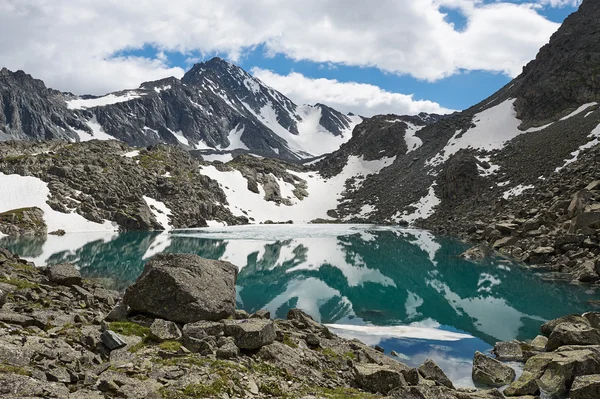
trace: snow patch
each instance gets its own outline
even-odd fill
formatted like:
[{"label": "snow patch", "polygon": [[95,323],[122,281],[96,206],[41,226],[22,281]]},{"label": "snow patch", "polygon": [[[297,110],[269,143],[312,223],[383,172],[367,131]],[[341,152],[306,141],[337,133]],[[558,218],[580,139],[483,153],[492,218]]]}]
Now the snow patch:
[{"label": "snow patch", "polygon": [[436,211],[433,209],[441,203],[440,199],[436,196],[435,191],[436,182],[434,182],[430,187],[427,194],[418,201],[408,206],[413,207],[417,209],[409,214],[407,210],[402,213],[398,212],[393,218],[397,222],[404,221],[412,224],[419,219],[425,219],[431,216]]},{"label": "snow patch", "polygon": [[91,99],[82,99],[80,98],[73,100],[66,101],[68,109],[83,109],[104,106],[118,103],[125,102],[138,98],[142,97],[141,93],[131,91],[121,95],[114,94],[110,94],[102,97]]},{"label": "snow patch", "polygon": [[225,163],[230,161],[233,159],[233,155],[230,153],[226,153],[224,154],[201,154],[202,158],[207,162],[211,162],[218,161]]},{"label": "snow patch", "polygon": [[169,230],[171,227],[169,217],[172,214],[169,208],[162,202],[143,195],[143,198],[155,217],[158,223],[162,226],[164,230]]},{"label": "snow patch", "polygon": [[525,191],[530,190],[536,188],[532,185],[527,185],[525,186],[521,184],[518,185],[508,190],[503,193],[503,197],[504,199],[508,199],[515,196],[519,196]]},{"label": "snow patch", "polygon": [[101,224],[90,221],[78,214],[73,212],[69,213],[63,213],[53,210],[46,202],[50,197],[50,191],[47,184],[41,180],[32,176],[7,175],[0,173],[0,205],[0,213],[15,209],[31,207],[38,207],[43,211],[46,224],[49,232],[55,231],[61,229],[68,233],[72,233],[108,231],[113,232],[117,229],[111,222],[107,221]]},{"label": "snow patch", "polygon": [[92,129],[92,134],[85,131],[74,129],[74,130],[78,135],[81,142],[89,141],[94,139],[101,140],[117,140],[116,138],[104,132],[103,128],[98,122],[95,116],[85,123],[90,127],[91,131]]},{"label": "snow patch", "polygon": [[600,124],[588,136],[591,140],[586,143],[582,145],[575,151],[571,153],[572,158],[565,160],[565,163],[561,166],[556,168],[554,172],[559,172],[563,169],[568,165],[576,161],[581,153],[582,152],[587,149],[594,147],[600,143]]},{"label": "snow patch", "polygon": [[225,147],[221,148],[227,150],[242,149],[249,150],[249,148],[242,142],[241,137],[245,130],[245,126],[237,124],[235,128],[230,131],[228,136],[229,146]]},{"label": "snow patch", "polygon": [[433,328],[414,326],[382,326],[360,325],[327,324],[326,326],[341,336],[350,336],[360,339],[361,335],[372,336],[380,336],[388,338],[401,338],[424,339],[440,341],[455,341],[474,338],[473,336],[466,334],[459,333]]},{"label": "snow patch", "polygon": [[560,119],[560,121],[563,121],[571,118],[575,116],[588,109],[589,107],[594,106],[598,104],[597,102],[590,102],[592,103],[588,103],[581,106],[577,109],[568,115]]},{"label": "snow patch", "polygon": [[171,134],[173,134],[179,142],[187,146],[190,146],[188,139],[184,136],[182,131],[180,130],[176,132],[171,130],[167,128]]},{"label": "snow patch", "polygon": [[140,151],[138,150],[133,150],[135,151],[128,152],[122,155],[125,157],[132,158],[133,158],[139,155],[140,153]]}]

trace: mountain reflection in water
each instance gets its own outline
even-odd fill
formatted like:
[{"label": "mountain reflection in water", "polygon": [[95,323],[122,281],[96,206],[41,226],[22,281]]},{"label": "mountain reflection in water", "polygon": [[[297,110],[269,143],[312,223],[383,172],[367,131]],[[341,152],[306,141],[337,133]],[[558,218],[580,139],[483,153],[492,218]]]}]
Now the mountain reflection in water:
[{"label": "mountain reflection in water", "polygon": [[[139,276],[148,258],[159,252],[195,253],[203,257],[230,261],[240,268],[237,290],[238,306],[250,312],[266,308],[276,317],[284,317],[290,308],[301,307],[320,322],[346,326],[335,333],[379,344],[403,354],[409,364],[424,360],[425,353],[443,348],[446,359],[476,350],[485,350],[499,340],[535,338],[543,321],[567,314],[589,310],[586,302],[599,296],[590,288],[545,281],[506,259],[490,258],[479,264],[471,263],[457,256],[467,248],[465,244],[424,231],[357,225],[311,225],[307,226],[245,226],[155,233],[147,232],[84,234],[50,237],[46,241],[35,238],[0,238],[0,245],[41,265],[71,262],[78,266],[85,277],[99,279],[114,289],[123,290]],[[408,326],[423,328],[423,337],[373,333],[353,326]],[[433,331],[440,329],[463,337],[455,340],[438,339]],[[477,338],[465,341],[463,331]],[[450,347],[438,344],[449,341],[454,342]],[[428,339],[427,349],[422,346],[422,339]]]}]

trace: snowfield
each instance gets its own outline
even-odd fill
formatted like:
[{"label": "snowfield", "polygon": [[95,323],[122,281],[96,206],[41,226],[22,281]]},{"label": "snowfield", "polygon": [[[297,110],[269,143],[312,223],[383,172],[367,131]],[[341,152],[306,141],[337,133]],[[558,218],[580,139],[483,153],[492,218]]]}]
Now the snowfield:
[{"label": "snowfield", "polygon": [[76,213],[63,213],[53,210],[46,202],[50,196],[50,192],[46,183],[35,177],[15,175],[7,175],[0,173],[0,205],[0,212],[4,212],[15,209],[30,207],[39,207],[44,213],[44,219],[50,232],[61,229],[68,233],[93,232],[112,232],[118,229],[111,222],[107,221],[102,224],[96,223],[88,220]]},{"label": "snowfield", "polygon": [[394,162],[395,157],[371,161],[366,161],[362,157],[350,156],[346,165],[341,173],[329,179],[325,179],[315,172],[304,172],[300,173],[288,171],[307,182],[308,197],[300,200],[292,194],[294,187],[280,179],[276,179],[281,189],[282,198],[290,198],[292,206],[280,205],[269,201],[265,201],[263,188],[259,184],[259,194],[253,193],[247,189],[247,181],[238,170],[220,172],[213,166],[201,166],[201,173],[217,181],[218,181],[227,196],[230,211],[236,216],[246,216],[251,219],[251,223],[259,223],[269,220],[281,222],[291,220],[295,223],[307,223],[317,218],[333,219],[327,215],[327,211],[336,208],[345,189],[346,180],[353,177],[363,178],[370,174],[377,173]]},{"label": "snowfield", "polygon": [[139,93],[134,91],[124,93],[123,95],[109,94],[102,97],[90,99],[82,99],[80,98],[73,100],[66,101],[68,109],[83,109],[103,106],[129,101],[143,96]]}]

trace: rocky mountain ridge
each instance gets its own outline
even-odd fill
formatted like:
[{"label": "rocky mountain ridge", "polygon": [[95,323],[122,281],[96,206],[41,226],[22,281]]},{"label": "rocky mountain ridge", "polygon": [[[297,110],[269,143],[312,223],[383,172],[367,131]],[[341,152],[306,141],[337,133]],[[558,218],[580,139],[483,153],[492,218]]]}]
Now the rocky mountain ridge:
[{"label": "rocky mountain ridge", "polygon": [[216,150],[244,150],[271,157],[295,161],[333,151],[348,139],[353,128],[363,118],[353,115],[346,115],[322,104],[298,106],[289,99],[238,67],[219,58],[214,58],[209,61],[197,64],[179,80],[173,77],[144,83],[137,89],[111,93],[101,97],[91,96],[78,96],[46,88],[42,81],[33,78],[22,71],[12,72],[3,67],[0,76],[0,139],[84,141],[94,139],[117,139],[134,146],[144,146],[164,143],[182,146],[189,149]]}]

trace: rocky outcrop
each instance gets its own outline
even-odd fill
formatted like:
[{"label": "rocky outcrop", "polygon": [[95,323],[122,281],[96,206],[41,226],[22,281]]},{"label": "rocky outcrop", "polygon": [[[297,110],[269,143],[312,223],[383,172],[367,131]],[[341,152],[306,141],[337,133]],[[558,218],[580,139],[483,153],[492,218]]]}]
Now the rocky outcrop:
[{"label": "rocky outcrop", "polygon": [[44,214],[42,210],[36,207],[26,208],[15,209],[0,213],[0,233],[10,236],[46,236],[47,232],[47,226],[44,220]]},{"label": "rocky outcrop", "polygon": [[192,323],[202,320],[221,320],[234,315],[235,305],[235,285],[237,277],[237,267],[228,262],[204,259],[196,255],[186,254],[159,254],[150,260],[146,265],[142,274],[135,283],[126,290],[122,301],[132,310],[167,320],[182,323]]},{"label": "rocky outcrop", "polygon": [[[531,353],[524,359],[526,361],[522,375],[509,386],[503,393],[507,396],[537,395],[542,391],[549,395],[567,395],[572,398],[593,396],[584,396],[596,392],[598,385],[595,375],[600,373],[600,347],[597,343],[596,338],[599,330],[588,323],[587,318],[577,315],[569,315],[545,323],[541,328],[542,333],[551,336],[547,340],[543,337],[538,337],[530,343]],[[541,346],[546,341],[545,347]],[[591,319],[594,315],[588,315]]]},{"label": "rocky outcrop", "polygon": [[60,264],[49,267],[47,270],[48,279],[52,282],[61,285],[68,286],[81,285],[82,279],[80,272],[71,264]]},{"label": "rocky outcrop", "polygon": [[[121,230],[164,230],[170,228],[205,227],[208,220],[222,221],[230,225],[247,223],[248,219],[244,217],[234,217],[226,207],[227,199],[219,184],[201,173],[200,162],[183,149],[173,146],[160,146],[136,149],[115,141],[92,141],[73,144],[53,142],[44,143],[0,142],[0,173],[36,177],[47,183],[51,195],[47,202],[54,210],[65,213],[76,212],[91,221],[101,223],[106,220],[116,222]],[[158,222],[156,209],[152,209],[146,198],[162,202],[170,212],[167,226]],[[19,227],[32,217],[23,218],[23,209],[5,213],[12,215],[18,212],[17,217],[10,216],[11,225]],[[0,215],[0,231],[12,234],[1,226],[8,226],[2,221],[9,217]],[[46,225],[39,222],[40,230]]]}]

